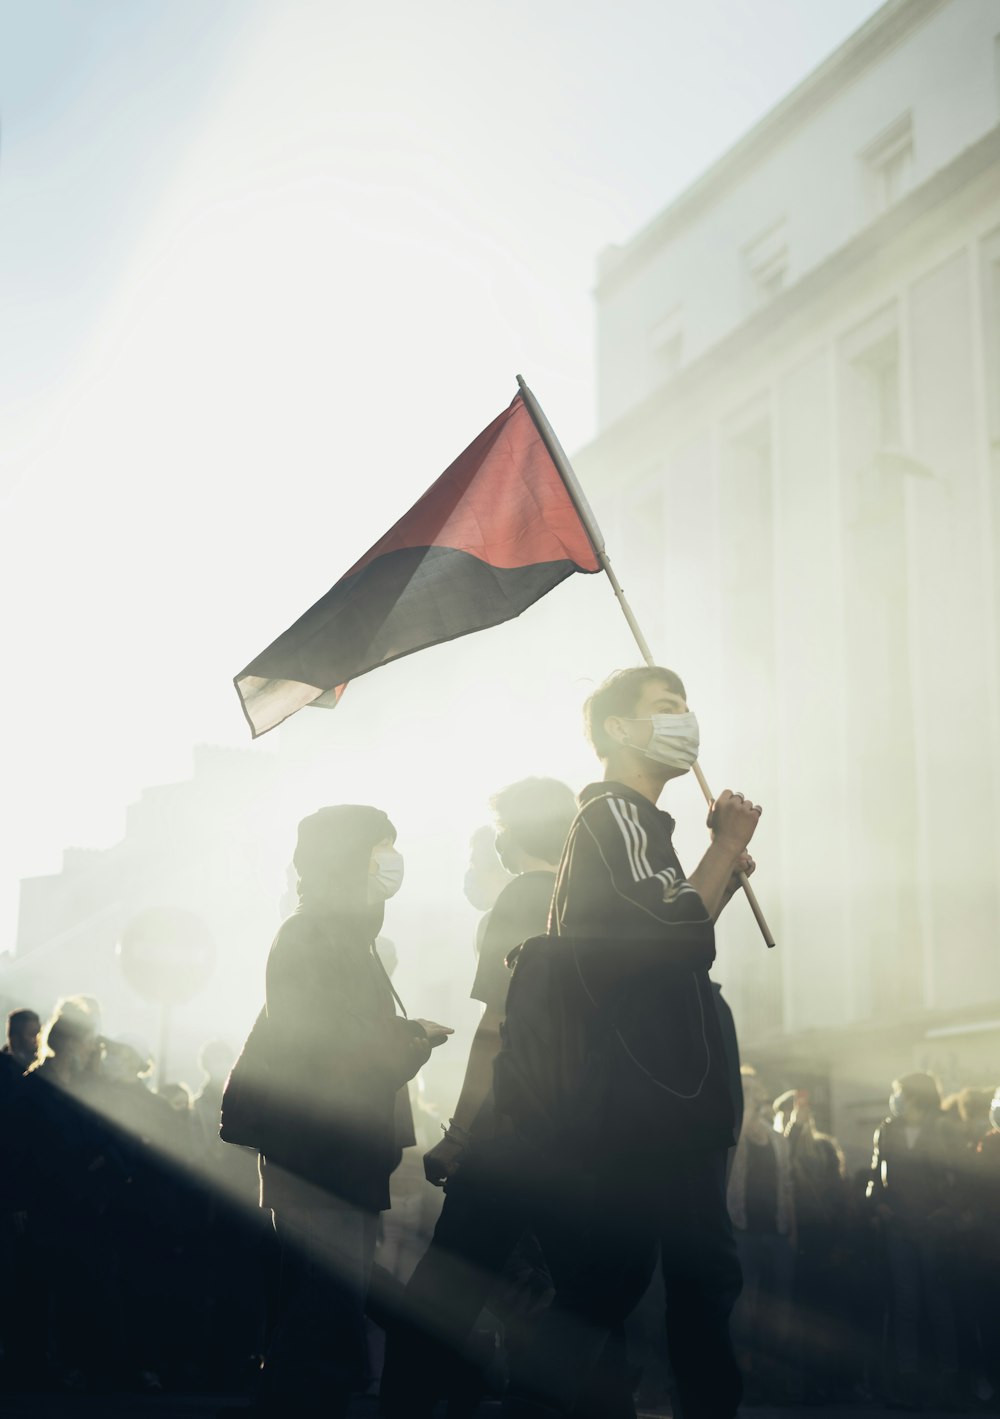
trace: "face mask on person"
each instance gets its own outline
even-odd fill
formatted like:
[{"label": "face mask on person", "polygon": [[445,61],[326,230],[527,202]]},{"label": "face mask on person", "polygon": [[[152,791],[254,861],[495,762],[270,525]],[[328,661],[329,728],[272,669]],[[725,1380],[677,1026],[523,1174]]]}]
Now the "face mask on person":
[{"label": "face mask on person", "polygon": [[393,848],[376,848],[371,855],[375,866],[375,872],[369,875],[367,892],[369,905],[375,905],[385,902],[397,893],[402,883],[404,874],[404,865],[402,855]]},{"label": "face mask on person", "polygon": [[902,1091],[896,1090],[890,1095],[889,1102],[889,1111],[891,1116],[897,1119],[902,1118],[905,1106],[905,1101]]},{"label": "face mask on person", "polygon": [[652,736],[643,751],[646,756],[668,767],[686,772],[697,759],[700,745],[699,727],[695,714],[689,711],[682,714],[656,714],[651,716]]}]

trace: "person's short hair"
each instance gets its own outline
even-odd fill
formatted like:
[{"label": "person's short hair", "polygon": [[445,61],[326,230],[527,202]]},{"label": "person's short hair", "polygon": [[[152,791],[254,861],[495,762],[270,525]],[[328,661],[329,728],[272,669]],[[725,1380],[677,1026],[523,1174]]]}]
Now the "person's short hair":
[{"label": "person's short hair", "polygon": [[614,672],[589,696],[584,705],[584,720],[586,736],[600,759],[605,760],[618,746],[604,728],[606,719],[613,716],[628,718],[633,714],[643,689],[651,683],[665,683],[673,693],[686,699],[686,692],[682,681],[676,673],[663,667],[653,666],[641,666]]},{"label": "person's short hair", "polygon": [[40,1030],[41,1018],[39,1014],[30,1008],[19,1008],[11,1011],[8,1015],[6,1021],[6,1037],[8,1042],[18,1033],[22,1032],[31,1022]]},{"label": "person's short hair", "polygon": [[962,1121],[967,1124],[978,1123],[988,1116],[994,1094],[994,1090],[981,1086],[966,1086],[959,1091],[955,1097],[958,1113]]},{"label": "person's short hair", "polygon": [[96,1033],[100,1033],[102,1016],[100,1002],[93,996],[79,994],[60,998],[56,1001],[52,1018],[71,1017]]},{"label": "person's short hair", "polygon": [[913,1072],[899,1078],[895,1083],[905,1100],[913,1104],[924,1113],[931,1114],[937,1113],[941,1108],[942,1098],[938,1082],[931,1074],[924,1072]]},{"label": "person's short hair", "polygon": [[562,781],[545,777],[529,777],[506,787],[491,798],[490,807],[499,825],[526,854],[552,864],[558,864],[569,829],[577,812],[576,800],[571,789]]},{"label": "person's short hair", "polygon": [[53,1015],[45,1027],[43,1047],[40,1053],[40,1061],[46,1057],[59,1055],[61,1051],[75,1044],[97,1039],[97,1024],[84,997],[69,997],[58,1002]]},{"label": "person's short hair", "polygon": [[205,1043],[199,1052],[198,1062],[202,1070],[208,1078],[225,1079],[235,1062],[236,1054],[231,1045],[225,1040],[217,1038]]}]

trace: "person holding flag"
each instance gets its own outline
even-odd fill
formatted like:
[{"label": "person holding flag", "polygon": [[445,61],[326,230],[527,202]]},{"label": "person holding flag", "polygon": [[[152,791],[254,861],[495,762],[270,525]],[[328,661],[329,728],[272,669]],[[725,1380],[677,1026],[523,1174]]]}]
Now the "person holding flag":
[{"label": "person holding flag", "polygon": [[730,1419],[737,1411],[742,1386],[728,1335],[728,1318],[742,1281],[726,1205],[726,1155],[734,1140],[734,1110],[724,1041],[708,972],[715,958],[714,921],[754,864],[747,850],[762,811],[740,793],[724,792],[709,811],[710,844],[696,870],[687,878],[672,846],[674,820],[656,805],[667,782],[687,772],[698,756],[698,730],[681,681],[672,671],[654,666],[620,671],[595,690],[584,709],[588,736],[605,769],[603,780],[584,789],[559,867],[547,936],[527,942],[516,957],[495,1081],[496,1102],[528,1144],[522,1175],[535,1180],[533,1226],[552,1272],[556,1297],[538,1329],[529,1363],[504,1402],[510,1417],[569,1415],[599,1375],[607,1418],[634,1414],[620,1345],[616,1378],[614,1352],[624,1321],[648,1287],[659,1252],[665,1280],[667,1340],[676,1388],[674,1413],[686,1419]]}]

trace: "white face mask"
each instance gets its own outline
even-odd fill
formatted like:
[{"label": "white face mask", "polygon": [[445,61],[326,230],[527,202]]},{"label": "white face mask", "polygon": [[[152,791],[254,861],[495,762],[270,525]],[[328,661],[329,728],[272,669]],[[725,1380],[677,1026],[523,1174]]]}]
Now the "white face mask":
[{"label": "white face mask", "polygon": [[375,865],[375,872],[368,877],[368,901],[371,906],[386,901],[397,893],[402,883],[404,875],[404,865],[402,855],[393,848],[376,848],[371,855]]},{"label": "white face mask", "polygon": [[700,745],[698,722],[692,711],[681,714],[659,714],[651,716],[652,736],[642,752],[648,757],[671,768],[686,772],[697,759]]}]

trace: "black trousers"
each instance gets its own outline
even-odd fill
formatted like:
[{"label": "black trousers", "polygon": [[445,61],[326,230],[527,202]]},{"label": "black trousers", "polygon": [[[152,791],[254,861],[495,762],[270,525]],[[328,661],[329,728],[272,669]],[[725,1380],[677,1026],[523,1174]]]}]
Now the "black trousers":
[{"label": "black trousers", "polygon": [[518,1239],[526,1230],[537,1236],[555,1285],[554,1303],[540,1321],[524,1365],[512,1377],[508,1407],[511,1413],[598,1415],[603,1419],[629,1419],[634,1413],[627,1373],[623,1323],[646,1291],[659,1255],[667,1294],[665,1324],[678,1401],[684,1419],[729,1419],[738,1406],[742,1386],[729,1339],[728,1318],[740,1290],[740,1269],[725,1202],[725,1152],[684,1155],[652,1176],[594,1176],[511,1137],[482,1144],[452,1181],[432,1244],[405,1290],[404,1313],[390,1329],[382,1388],[382,1413],[389,1418],[430,1414],[434,1399],[460,1384],[465,1340]]},{"label": "black trousers", "polygon": [[257,1408],[282,1417],[321,1403],[330,1419],[346,1417],[352,1394],[367,1382],[367,1359],[364,1322],[365,1300],[373,1263],[378,1216],[332,1197],[325,1206],[287,1206],[273,1213],[275,1230],[283,1249],[280,1309],[264,1366]]},{"label": "black trousers", "polygon": [[654,1175],[551,1176],[546,1203],[535,1225],[555,1284],[554,1302],[539,1324],[529,1361],[513,1381],[506,1405],[509,1415],[558,1415],[579,1413],[583,1395],[593,1392],[594,1377],[600,1376],[603,1411],[610,1419],[634,1414],[619,1337],[624,1320],[646,1292],[659,1254],[664,1275],[666,1337],[675,1386],[675,1410],[685,1419],[732,1419],[743,1391],[729,1336],[729,1316],[741,1288],[740,1268],[725,1201],[725,1152],[680,1154],[671,1166],[657,1169]]}]

